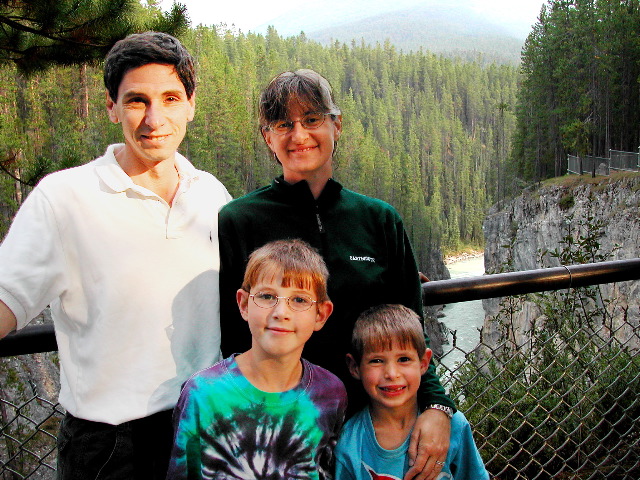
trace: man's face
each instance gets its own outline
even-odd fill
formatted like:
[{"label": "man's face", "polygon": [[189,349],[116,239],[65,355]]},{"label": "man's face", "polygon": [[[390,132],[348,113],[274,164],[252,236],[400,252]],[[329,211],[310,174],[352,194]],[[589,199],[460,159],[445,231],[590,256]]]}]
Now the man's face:
[{"label": "man's face", "polygon": [[107,108],[110,120],[115,123],[122,123],[125,145],[122,155],[117,158],[130,166],[137,165],[150,168],[167,159],[174,160],[174,155],[185,135],[187,123],[193,119],[195,106],[195,95],[188,99],[184,86],[177,75],[173,66],[160,64],[149,64],[130,70],[125,74],[119,86],[117,102],[113,102],[107,93]]}]

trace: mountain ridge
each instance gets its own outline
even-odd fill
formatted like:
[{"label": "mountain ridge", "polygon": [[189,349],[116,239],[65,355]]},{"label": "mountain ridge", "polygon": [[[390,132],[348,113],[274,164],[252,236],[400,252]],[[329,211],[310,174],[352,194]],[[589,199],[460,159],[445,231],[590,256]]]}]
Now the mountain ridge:
[{"label": "mountain ridge", "polygon": [[388,40],[394,47],[406,53],[422,49],[447,56],[460,56],[471,57],[479,55],[500,63],[518,63],[524,41],[509,32],[506,27],[493,22],[474,11],[463,3],[442,5],[439,1],[416,5],[408,0],[392,11],[384,11],[374,8],[367,13],[356,9],[349,14],[346,10],[324,13],[321,20],[314,20],[309,18],[314,12],[301,14],[297,9],[286,13],[261,26],[256,30],[267,29],[266,25],[274,27],[281,36],[293,36],[304,32],[307,38],[326,44],[338,41],[342,43],[363,42],[370,45],[383,44]]}]

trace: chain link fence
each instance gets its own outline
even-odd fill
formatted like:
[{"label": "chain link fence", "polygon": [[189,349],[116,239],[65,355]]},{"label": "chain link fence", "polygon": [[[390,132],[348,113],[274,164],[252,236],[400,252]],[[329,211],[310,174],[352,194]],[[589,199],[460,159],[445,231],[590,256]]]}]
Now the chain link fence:
[{"label": "chain link fence", "polygon": [[[0,414],[2,421],[2,427],[0,431],[0,478],[4,480],[33,479],[55,479],[55,468],[57,455],[56,446],[56,438],[58,430],[64,411],[60,405],[50,400],[35,390],[32,383],[18,403],[10,401],[6,398],[0,398]],[[0,368],[5,372],[7,366],[3,364]],[[7,363],[5,358],[2,363]]]},{"label": "chain link fence", "polygon": [[[39,479],[54,479],[57,454],[56,439],[61,419],[64,415],[64,410],[57,402],[59,386],[58,352],[50,352],[12,356],[0,359],[0,480]],[[37,318],[30,324],[40,326],[53,323],[48,308]]]},{"label": "chain link fence", "polygon": [[610,150],[610,161],[611,159],[610,167],[611,169],[620,170],[636,171],[640,170],[640,154],[633,152],[627,152],[614,150]]},{"label": "chain link fence", "polygon": [[[636,316],[625,310],[611,316],[610,304],[601,301],[598,286],[585,289],[504,298],[500,306],[500,312],[481,330],[479,346],[472,352],[464,352],[464,360],[451,368],[439,367],[446,387],[472,425],[476,442],[493,479],[621,479],[636,480],[640,478],[640,344],[640,330]],[[454,343],[445,350],[443,359],[460,351]],[[526,318],[534,319],[523,324],[520,312],[527,312]]]},{"label": "chain link fence", "polygon": [[628,152],[613,150],[609,150],[609,156],[608,158],[585,155],[580,157],[572,155],[567,155],[567,173],[578,174],[578,175],[587,174],[595,172],[598,175],[609,175],[611,170],[622,171],[640,171],[640,154],[635,152]]},{"label": "chain link fence", "polygon": [[567,160],[568,164],[567,169],[567,173],[571,173],[580,175],[595,172],[596,175],[610,175],[610,159],[601,157],[587,156],[577,157],[579,156],[568,155]]},{"label": "chain link fence", "polygon": [[[445,386],[472,424],[476,441],[492,478],[500,480],[517,479],[640,479],[640,330],[635,315],[617,315],[615,319],[606,313],[607,305],[591,305],[601,313],[589,322],[580,314],[585,302],[597,302],[597,297],[584,292],[571,297],[554,291],[550,294],[507,297],[502,301],[499,315],[481,330],[479,346],[470,351],[458,347],[455,337],[450,335],[438,367]],[[3,378],[0,388],[0,480],[55,478],[55,437],[64,411],[52,398],[51,389],[35,374],[47,363],[56,368],[56,353],[0,358],[0,371]],[[513,317],[523,309],[537,309],[537,317],[524,328]],[[453,364],[447,362],[448,355],[460,359]]]}]

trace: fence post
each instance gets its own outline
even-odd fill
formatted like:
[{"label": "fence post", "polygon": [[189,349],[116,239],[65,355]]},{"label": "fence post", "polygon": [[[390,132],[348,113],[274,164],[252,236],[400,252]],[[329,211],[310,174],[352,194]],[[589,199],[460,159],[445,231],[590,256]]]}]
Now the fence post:
[{"label": "fence post", "polygon": [[578,165],[579,175],[582,176],[583,174],[583,159],[581,155],[578,155]]}]

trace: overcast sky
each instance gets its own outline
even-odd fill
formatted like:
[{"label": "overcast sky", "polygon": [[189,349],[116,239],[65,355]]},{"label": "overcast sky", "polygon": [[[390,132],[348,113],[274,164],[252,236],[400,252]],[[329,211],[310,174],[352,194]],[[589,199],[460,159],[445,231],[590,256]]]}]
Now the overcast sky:
[{"label": "overcast sky", "polygon": [[[201,24],[208,25],[226,23],[229,27],[233,24],[243,32],[252,31],[260,31],[257,27],[266,24],[287,11],[301,6],[301,2],[276,0],[177,0],[181,3],[186,4],[193,26]],[[477,11],[481,11],[496,19],[496,23],[504,24],[511,30],[520,34],[523,38],[527,36],[532,26],[536,21],[545,0],[443,0],[439,3],[469,2]],[[416,3],[420,0],[381,0],[388,5],[395,6],[401,3]],[[161,0],[164,9],[169,8],[174,0]],[[312,4],[316,7],[330,0],[313,0]],[[429,4],[435,0],[424,0]]]}]

